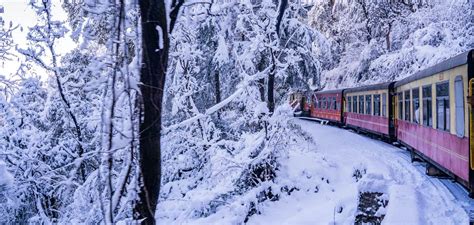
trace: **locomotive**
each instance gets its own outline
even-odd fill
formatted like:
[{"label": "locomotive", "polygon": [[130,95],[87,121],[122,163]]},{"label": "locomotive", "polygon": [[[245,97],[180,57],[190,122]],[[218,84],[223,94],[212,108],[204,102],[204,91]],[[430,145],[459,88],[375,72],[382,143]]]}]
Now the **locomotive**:
[{"label": "locomotive", "polygon": [[315,91],[304,96],[300,93],[291,93],[290,98],[294,101],[304,99],[299,105],[294,105],[302,111],[307,110],[308,117],[326,121],[332,124],[353,129],[357,131],[380,137],[391,143],[395,142],[400,144],[410,151],[412,157],[424,160],[431,166],[443,172],[461,184],[468,190],[470,197],[474,197],[474,96],[474,50],[471,49],[401,80],[365,86],[333,90]]}]

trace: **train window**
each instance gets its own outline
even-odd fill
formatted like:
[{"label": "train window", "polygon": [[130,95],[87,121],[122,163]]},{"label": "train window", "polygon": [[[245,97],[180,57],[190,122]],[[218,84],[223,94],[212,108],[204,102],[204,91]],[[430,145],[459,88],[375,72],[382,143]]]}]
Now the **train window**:
[{"label": "train window", "polygon": [[347,98],[347,105],[346,110],[347,112],[351,112],[352,110],[351,111],[352,107],[352,98],[353,97],[349,96]]},{"label": "train window", "polygon": [[449,92],[449,82],[444,82],[442,83],[436,84],[436,101],[437,123],[437,128],[441,130],[449,131],[450,129],[450,113]]},{"label": "train window", "polygon": [[366,95],[365,98],[365,113],[369,115],[372,115],[372,95]]},{"label": "train window", "polygon": [[350,109],[351,107],[351,112],[355,112],[354,107],[354,100],[352,96],[348,98],[351,100]]},{"label": "train window", "polygon": [[328,110],[332,110],[334,106],[333,99],[330,97],[328,97],[328,107],[327,108]]},{"label": "train window", "polygon": [[353,96],[352,99],[353,97],[353,108],[352,112],[354,113],[358,113],[357,106],[358,105],[357,102],[358,104],[357,100],[357,96]]},{"label": "train window", "polygon": [[430,85],[422,88],[422,92],[423,108],[423,125],[431,127],[432,125],[432,94],[431,85]]},{"label": "train window", "polygon": [[380,116],[380,94],[376,95],[374,95],[374,115],[376,116]]},{"label": "train window", "polygon": [[359,96],[359,112],[360,114],[364,114],[364,96]]},{"label": "train window", "polygon": [[335,107],[335,105],[332,98],[330,97],[328,97],[328,108],[326,109],[331,110]]},{"label": "train window", "polygon": [[343,96],[343,102],[345,103],[343,111],[346,112],[350,109],[348,109],[349,103],[348,102],[348,98],[346,97],[344,98]]},{"label": "train window", "polygon": [[397,94],[398,102],[398,118],[399,120],[403,120],[403,96],[402,92],[401,92]]},{"label": "train window", "polygon": [[464,127],[464,95],[463,84],[463,80],[461,75],[460,75],[455,78],[455,86],[454,84],[455,90],[455,107],[456,115],[455,113],[456,123],[456,133],[459,137],[463,137],[464,135],[465,128]]},{"label": "train window", "polygon": [[332,100],[333,103],[332,107],[333,105],[332,109],[334,110],[338,110],[340,107],[336,100],[336,97],[333,97]]},{"label": "train window", "polygon": [[419,124],[420,124],[420,109],[419,92],[419,88],[416,88],[412,89],[412,96],[413,102],[412,100],[413,110],[412,114],[413,116],[413,122]]},{"label": "train window", "polygon": [[325,97],[323,97],[323,109],[328,109],[329,103],[329,101],[327,100],[330,100]]},{"label": "train window", "polygon": [[405,115],[404,120],[409,121],[411,121],[410,116],[411,111],[410,110],[411,106],[410,108],[410,99],[411,101],[410,95],[410,91],[408,90],[404,92],[404,101],[405,111]]},{"label": "train window", "polygon": [[387,113],[387,95],[388,94],[384,93],[382,95],[382,116],[385,117],[387,116],[386,111]]}]

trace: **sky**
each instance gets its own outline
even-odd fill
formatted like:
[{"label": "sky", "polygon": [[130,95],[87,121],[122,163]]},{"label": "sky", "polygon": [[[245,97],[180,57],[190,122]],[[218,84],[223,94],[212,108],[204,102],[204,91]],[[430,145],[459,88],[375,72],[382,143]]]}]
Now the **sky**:
[{"label": "sky", "polygon": [[[19,48],[26,48],[28,43],[26,38],[29,28],[35,25],[38,18],[28,4],[32,0],[0,0],[0,5],[4,7],[4,13],[1,13],[0,15],[6,23],[5,24],[12,22],[14,26],[19,25],[20,27],[16,30],[13,33],[14,42],[18,45]],[[18,56],[17,59],[0,64],[0,75],[4,75],[8,77],[12,76],[17,69],[23,59],[19,54],[14,52]],[[75,43],[68,37],[58,40],[57,46],[57,50],[60,55],[63,55],[71,50],[75,47]],[[67,20],[66,12],[61,7],[62,0],[51,0],[53,3],[53,19],[62,20]]]}]

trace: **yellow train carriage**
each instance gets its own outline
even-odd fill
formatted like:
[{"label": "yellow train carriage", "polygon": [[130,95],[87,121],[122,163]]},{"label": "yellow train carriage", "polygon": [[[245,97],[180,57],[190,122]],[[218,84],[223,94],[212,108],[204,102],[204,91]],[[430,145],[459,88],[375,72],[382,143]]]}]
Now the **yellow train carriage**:
[{"label": "yellow train carriage", "polygon": [[395,131],[398,141],[414,152],[440,169],[456,178],[459,182],[465,185],[473,194],[474,186],[474,159],[473,136],[474,132],[472,127],[473,121],[470,98],[472,94],[473,66],[473,50],[461,54],[420,72],[412,76],[395,83],[393,98],[395,121]]}]

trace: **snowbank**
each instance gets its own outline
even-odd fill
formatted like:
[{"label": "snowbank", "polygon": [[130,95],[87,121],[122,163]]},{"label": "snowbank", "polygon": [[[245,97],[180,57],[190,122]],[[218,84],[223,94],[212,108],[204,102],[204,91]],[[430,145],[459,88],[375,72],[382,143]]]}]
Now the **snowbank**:
[{"label": "snowbank", "polygon": [[0,191],[13,183],[13,177],[7,170],[7,168],[4,162],[0,161]]}]

